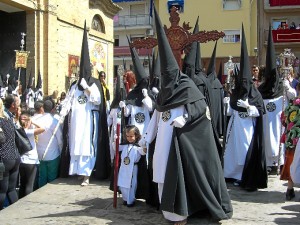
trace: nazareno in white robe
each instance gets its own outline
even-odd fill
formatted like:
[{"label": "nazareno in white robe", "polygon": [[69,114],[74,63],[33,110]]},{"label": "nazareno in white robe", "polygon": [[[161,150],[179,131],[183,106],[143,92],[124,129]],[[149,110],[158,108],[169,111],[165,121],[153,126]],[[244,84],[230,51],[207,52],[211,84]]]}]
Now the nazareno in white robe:
[{"label": "nazareno in white robe", "polygon": [[143,104],[141,107],[129,104],[125,107],[124,114],[126,117],[130,116],[129,119],[129,124],[131,125],[135,125],[139,130],[141,134],[142,135],[147,129],[148,125],[150,121],[150,113],[153,109],[152,100],[149,98],[151,97],[146,97],[142,100]]},{"label": "nazareno in white robe", "polygon": [[294,158],[292,163],[290,167],[290,173],[292,180],[295,184],[300,184],[300,141],[298,141],[295,149]]},{"label": "nazareno in white robe", "polygon": [[[100,92],[96,84],[92,84],[90,88],[90,96],[85,92],[78,90],[77,85],[72,86],[69,93],[73,93],[75,87],[76,88],[73,96],[71,100],[71,108],[70,117],[69,134],[70,162],[69,175],[74,175],[74,174],[86,176],[90,176],[95,164],[96,158],[97,147],[98,129],[99,111],[99,107],[101,100]],[[83,95],[87,98],[85,103],[78,101],[78,97]]]},{"label": "nazareno in white robe", "polygon": [[[282,112],[287,105],[288,101],[296,97],[296,93],[294,89],[290,88],[286,93],[285,99],[281,96],[277,98],[271,99],[263,99],[266,110],[266,114],[263,115],[264,137],[264,141],[266,156],[266,162],[268,167],[277,166],[278,164],[279,146],[280,148],[280,160],[279,162],[282,166],[284,162],[284,147],[283,143],[280,147],[280,142],[281,134],[283,133],[284,129],[282,126],[280,118]],[[282,105],[284,101],[284,106]]]},{"label": "nazareno in white robe", "polygon": [[[118,185],[122,194],[123,200],[128,202],[126,203],[128,204],[132,204],[135,200],[135,195],[137,188],[137,181],[138,167],[136,163],[138,163],[141,157],[141,155],[145,155],[145,153],[141,147],[135,145],[129,144],[125,144],[127,145],[119,145],[119,151],[122,152],[121,155],[121,165],[119,170],[118,179]],[[128,156],[130,159],[130,163],[127,165],[124,164],[124,158]]]},{"label": "nazareno in white robe", "polygon": [[[171,124],[174,119],[180,116],[182,116],[187,113],[183,105],[165,112],[159,112],[155,110],[151,118],[150,122],[146,131],[142,137],[147,142],[145,143],[149,144],[156,138],[155,149],[153,157],[153,181],[158,183],[158,190],[159,200],[161,201],[166,170],[172,137],[174,128]],[[171,212],[163,211],[163,214],[165,218],[171,221],[180,221],[186,219],[186,217]]]},{"label": "nazareno in white robe", "polygon": [[259,116],[259,112],[255,106],[250,106],[249,112],[243,112],[242,114],[235,110],[230,107],[227,108],[227,115],[231,117],[228,124],[226,137],[227,143],[225,143],[224,162],[224,178],[231,178],[241,180],[243,170],[247,153],[253,136],[254,130],[256,123],[256,118],[254,118]]}]

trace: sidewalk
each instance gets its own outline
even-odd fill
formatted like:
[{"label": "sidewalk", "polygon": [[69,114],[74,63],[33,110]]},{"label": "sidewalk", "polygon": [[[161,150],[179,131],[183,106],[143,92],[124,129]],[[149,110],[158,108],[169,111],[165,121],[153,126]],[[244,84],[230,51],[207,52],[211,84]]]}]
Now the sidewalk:
[{"label": "sidewalk", "polygon": [[[165,220],[160,212],[141,201],[137,201],[135,207],[130,208],[123,206],[121,197],[118,198],[118,204],[116,209],[113,208],[113,193],[108,189],[109,181],[103,181],[103,182],[92,180],[90,185],[86,187],[81,187],[79,182],[76,177],[64,179],[60,178],[53,182],[36,191],[0,212],[0,225],[25,225],[58,224],[62,225],[77,224],[120,224],[124,225],[129,224],[172,224]],[[243,225],[262,224],[266,225],[273,224],[287,225],[300,224],[300,189],[296,187],[296,198],[292,201],[286,202],[285,198],[286,182],[280,181],[278,176],[272,174],[269,178],[269,188],[255,192],[247,192],[228,183],[228,189],[231,197],[234,210],[232,219],[215,223],[212,222],[209,217],[201,218],[190,218],[187,224],[220,224],[229,225],[236,224]]]}]

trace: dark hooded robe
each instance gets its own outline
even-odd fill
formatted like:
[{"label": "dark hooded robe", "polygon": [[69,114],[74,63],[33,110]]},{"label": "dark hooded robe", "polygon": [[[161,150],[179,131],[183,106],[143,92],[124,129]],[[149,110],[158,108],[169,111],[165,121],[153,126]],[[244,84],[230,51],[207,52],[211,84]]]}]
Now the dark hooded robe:
[{"label": "dark hooded robe", "polygon": [[[265,112],[264,104],[261,95],[253,83],[250,72],[249,58],[246,43],[244,32],[244,28],[242,26],[242,35],[240,67],[240,73],[236,78],[236,82],[235,86],[230,97],[230,107],[234,110],[228,125],[227,136],[226,140],[228,140],[225,151],[224,162],[224,173],[225,177],[230,178],[241,179],[241,186],[250,190],[254,190],[257,188],[267,188],[267,174],[265,152],[263,140],[263,115]],[[252,116],[246,108],[240,107],[237,103],[239,99],[248,100],[250,106],[255,106],[258,112],[258,116]],[[239,149],[236,149],[234,144],[237,139],[242,142],[247,139],[247,143],[238,144]],[[234,160],[231,156],[232,154],[236,155]],[[251,126],[246,129],[245,130],[246,125]],[[252,137],[247,137],[246,135],[252,135]],[[249,138],[252,140],[248,143]],[[240,138],[237,136],[241,135]]]},{"label": "dark hooded robe", "polygon": [[[200,57],[200,42],[193,42],[190,47],[190,51],[186,55],[184,59],[182,71],[192,79],[202,94],[204,95],[206,103],[207,104],[212,115],[218,115],[220,110],[222,114],[224,109],[213,107],[213,100],[217,98],[212,94],[214,94],[210,81],[206,77],[201,68]],[[217,131],[216,125],[218,121],[215,116],[212,116],[211,123],[212,123],[215,141],[217,146],[220,159],[223,165],[223,149],[219,140],[219,134]],[[199,17],[198,17],[193,33],[195,34],[199,32],[199,28],[198,23]]]},{"label": "dark hooded robe", "polygon": [[216,70],[215,62],[217,42],[216,41],[215,45],[210,62],[210,63],[207,70],[207,76],[209,81],[211,85],[211,90],[212,96],[210,97],[211,103],[211,114],[216,130],[217,134],[221,137],[223,133],[224,121],[224,106],[223,102],[224,94],[223,86],[220,81],[217,77]]},{"label": "dark hooded robe", "polygon": [[171,212],[183,216],[188,216],[203,210],[208,210],[213,218],[218,220],[231,218],[232,214],[232,208],[230,198],[226,186],[218,153],[213,134],[213,130],[210,119],[209,112],[205,99],[193,81],[186,75],[181,73],[172,52],[159,18],[154,8],[159,51],[161,62],[161,89],[158,95],[157,100],[156,110],[161,113],[184,106],[188,116],[186,124],[181,128],[173,128],[173,135],[167,163],[163,189],[161,200],[161,210]]}]

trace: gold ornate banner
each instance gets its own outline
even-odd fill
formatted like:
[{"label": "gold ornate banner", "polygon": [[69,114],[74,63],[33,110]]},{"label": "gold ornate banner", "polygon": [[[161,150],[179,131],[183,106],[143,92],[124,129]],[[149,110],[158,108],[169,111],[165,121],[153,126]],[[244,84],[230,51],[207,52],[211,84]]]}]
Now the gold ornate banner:
[{"label": "gold ornate banner", "polygon": [[27,66],[27,60],[30,52],[28,51],[23,51],[15,50],[16,54],[16,58],[15,67],[16,69],[22,67],[22,68],[26,68]]}]

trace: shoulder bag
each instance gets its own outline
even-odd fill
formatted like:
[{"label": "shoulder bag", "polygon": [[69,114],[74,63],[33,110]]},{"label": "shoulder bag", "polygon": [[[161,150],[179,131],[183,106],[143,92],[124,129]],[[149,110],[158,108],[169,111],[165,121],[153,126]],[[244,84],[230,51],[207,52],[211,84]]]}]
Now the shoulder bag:
[{"label": "shoulder bag", "polygon": [[28,152],[33,149],[33,148],[27,135],[25,131],[22,127],[15,129],[15,142],[18,150],[20,154],[21,155],[22,155]]}]

